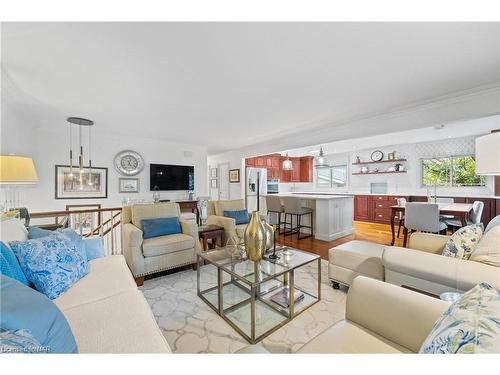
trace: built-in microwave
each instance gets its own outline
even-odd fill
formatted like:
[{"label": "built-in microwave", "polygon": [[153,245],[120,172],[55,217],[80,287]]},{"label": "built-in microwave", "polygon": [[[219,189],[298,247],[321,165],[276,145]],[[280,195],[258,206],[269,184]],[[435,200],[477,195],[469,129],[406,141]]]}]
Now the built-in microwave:
[{"label": "built-in microwave", "polygon": [[267,194],[278,194],[279,192],[279,184],[280,180],[278,179],[269,179],[271,180],[267,180]]}]

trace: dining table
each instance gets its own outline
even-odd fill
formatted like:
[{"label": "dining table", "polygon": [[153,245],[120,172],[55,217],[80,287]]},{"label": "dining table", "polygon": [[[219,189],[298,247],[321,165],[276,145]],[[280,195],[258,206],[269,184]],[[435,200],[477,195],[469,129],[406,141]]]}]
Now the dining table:
[{"label": "dining table", "polygon": [[[439,214],[442,215],[452,216],[459,219],[461,223],[462,227],[466,226],[469,215],[473,208],[473,204],[465,203],[438,203],[439,210]],[[391,247],[395,242],[395,217],[400,215],[400,214],[404,215],[405,209],[405,205],[395,205],[391,207],[391,235],[392,233]]]}]

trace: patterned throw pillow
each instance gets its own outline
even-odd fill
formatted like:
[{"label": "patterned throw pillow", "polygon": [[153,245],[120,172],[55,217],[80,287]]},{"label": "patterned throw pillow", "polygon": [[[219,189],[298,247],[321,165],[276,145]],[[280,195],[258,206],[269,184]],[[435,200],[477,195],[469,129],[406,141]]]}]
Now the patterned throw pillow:
[{"label": "patterned throw pillow", "polygon": [[32,282],[37,290],[44,294],[51,299],[57,298],[61,294],[73,284],[87,274],[88,268],[87,260],[65,236],[59,233],[53,235],[36,239],[24,241],[13,241],[9,244],[19,260],[22,269],[28,280]]},{"label": "patterned throw pillow", "polygon": [[15,330],[8,330],[0,329],[0,353],[46,353],[48,352],[36,339],[29,331],[25,329]]},{"label": "patterned throw pillow", "polygon": [[420,353],[437,354],[451,354],[460,353],[464,354],[477,353],[500,353],[500,295],[496,290],[486,283],[482,283],[467,292],[457,301],[450,306],[437,321],[420,349]]},{"label": "patterned throw pillow", "polygon": [[480,225],[474,224],[461,228],[452,235],[447,242],[443,250],[442,255],[445,256],[463,259],[468,259],[480,240],[482,235],[482,229]]}]

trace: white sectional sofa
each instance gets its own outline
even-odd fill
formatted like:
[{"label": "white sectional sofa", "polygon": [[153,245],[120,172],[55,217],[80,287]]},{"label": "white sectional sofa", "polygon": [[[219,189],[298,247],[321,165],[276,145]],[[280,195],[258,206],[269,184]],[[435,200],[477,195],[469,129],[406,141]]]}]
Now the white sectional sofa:
[{"label": "white sectional sofa", "polygon": [[[170,353],[171,350],[156,322],[151,310],[143,295],[138,289],[130,271],[122,255],[113,255],[89,261],[89,272],[54,301],[66,318],[70,326],[76,341],[79,353]],[[27,240],[27,232],[21,222],[17,221],[1,222],[1,240],[7,243],[13,240]]]},{"label": "white sectional sofa", "polygon": [[[418,353],[423,343],[441,314],[448,308],[450,303],[370,278],[358,276],[353,281],[347,295],[345,319],[336,323],[318,335],[299,349],[297,353],[362,353],[366,354],[373,353],[387,354],[408,353]],[[239,353],[267,353],[261,346],[249,346],[239,351]]]}]

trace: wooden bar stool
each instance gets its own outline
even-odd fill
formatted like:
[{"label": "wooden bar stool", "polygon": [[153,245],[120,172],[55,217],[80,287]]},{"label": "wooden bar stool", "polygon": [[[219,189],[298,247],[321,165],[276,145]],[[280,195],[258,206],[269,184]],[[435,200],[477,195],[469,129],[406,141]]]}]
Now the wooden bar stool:
[{"label": "wooden bar stool", "polygon": [[[283,197],[284,212],[285,216],[284,225],[285,230],[284,233],[285,236],[291,235],[297,233],[297,240],[308,238],[313,236],[313,209],[306,207],[302,207],[300,198],[288,197]],[[304,225],[302,223],[302,217],[306,215],[310,215],[310,226]],[[301,237],[300,230],[301,228],[305,228],[310,229],[310,234]],[[297,225],[293,226],[293,220],[294,216],[296,219],[296,224]],[[288,216],[290,216],[290,222],[287,221]],[[289,230],[286,230],[288,226]]]}]

